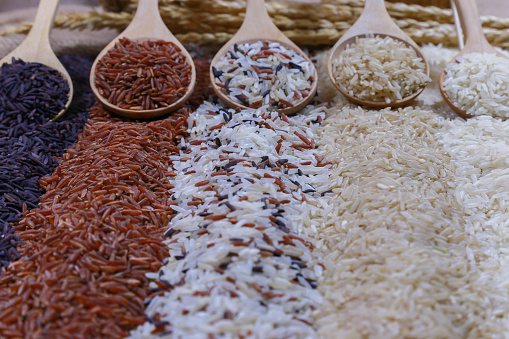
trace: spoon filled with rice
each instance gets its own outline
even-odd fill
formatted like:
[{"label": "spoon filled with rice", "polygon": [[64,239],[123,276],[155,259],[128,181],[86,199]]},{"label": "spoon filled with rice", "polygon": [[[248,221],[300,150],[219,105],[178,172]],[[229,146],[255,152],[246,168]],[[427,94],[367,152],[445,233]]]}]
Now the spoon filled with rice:
[{"label": "spoon filled with rice", "polygon": [[196,69],[191,55],[166,26],[160,15],[158,4],[158,0],[139,0],[136,12],[128,27],[122,32],[101,51],[94,61],[90,75],[90,83],[92,91],[99,102],[106,110],[125,117],[137,119],[150,119],[160,117],[175,111],[184,105],[192,94],[196,81]]},{"label": "spoon filled with rice", "polygon": [[[0,59],[0,83],[4,86],[0,89],[5,92],[9,102],[8,107],[14,108],[19,111],[37,111],[51,121],[55,121],[66,112],[72,102],[73,94],[73,85],[71,77],[52,49],[49,37],[50,32],[60,0],[40,0],[31,30],[21,44],[8,54]],[[2,106],[7,104],[2,101]]]},{"label": "spoon filled with rice", "polygon": [[420,49],[415,42],[411,39],[397,26],[388,13],[383,0],[366,0],[363,12],[355,23],[331,49],[328,65],[328,73],[333,83],[340,92],[351,101],[357,104],[379,108],[402,106],[414,100],[431,80],[429,76],[429,67]]},{"label": "spoon filled with rice", "polygon": [[446,66],[442,71],[440,77],[440,90],[445,101],[460,117],[467,118],[480,115],[489,115],[502,118],[509,118],[509,58],[494,48],[484,36],[476,2],[475,0],[454,0],[465,37],[465,43],[463,48]]},{"label": "spoon filled with rice", "polygon": [[280,31],[272,21],[268,14],[263,0],[247,0],[246,14],[242,25],[237,33],[220,49],[211,62],[210,76],[213,89],[220,99],[227,105],[233,108],[239,107],[250,108],[268,107],[284,114],[293,114],[305,107],[313,98],[317,88],[317,72],[312,62],[306,54]]}]

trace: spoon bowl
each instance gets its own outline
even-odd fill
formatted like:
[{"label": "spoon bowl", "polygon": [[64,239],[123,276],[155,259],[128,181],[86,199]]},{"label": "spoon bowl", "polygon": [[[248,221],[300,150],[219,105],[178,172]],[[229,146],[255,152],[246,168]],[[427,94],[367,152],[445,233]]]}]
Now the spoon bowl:
[{"label": "spoon bowl", "polygon": [[288,49],[292,50],[303,56],[306,60],[313,68],[313,79],[309,94],[296,103],[291,107],[276,110],[279,112],[288,115],[296,113],[305,107],[313,98],[317,90],[318,74],[312,62],[306,54],[294,43],[281,32],[273,22],[268,13],[265,7],[264,0],[247,0],[245,19],[237,32],[216,54],[211,62],[210,71],[210,78],[213,90],[218,97],[228,106],[233,108],[242,107],[247,109],[248,107],[234,101],[216,85],[215,77],[212,69],[234,44],[252,43],[258,41],[263,41],[276,42]]},{"label": "spoon bowl", "polygon": [[450,98],[445,90],[443,85],[446,76],[445,68],[450,64],[457,62],[458,58],[471,53],[483,53],[496,54],[496,55],[507,59],[508,57],[494,48],[488,41],[484,35],[480,19],[476,1],[474,0],[453,0],[453,2],[456,7],[465,39],[464,46],[458,54],[452,59],[448,63],[441,72],[439,80],[439,88],[445,102],[460,116],[466,119],[472,117],[472,115],[467,114],[466,111],[456,105]]},{"label": "spoon bowl", "polygon": [[427,62],[418,45],[397,26],[388,13],[383,0],[366,0],[364,9],[361,15],[358,19],[350,28],[336,43],[331,50],[328,63],[328,73],[330,78],[337,89],[346,97],[351,101],[358,104],[377,108],[394,107],[402,106],[409,103],[422,93],[424,86],[409,96],[399,100],[388,103],[383,101],[375,101],[362,99],[350,94],[344,87],[337,83],[334,76],[333,63],[347,47],[347,45],[353,44],[357,38],[363,38],[371,35],[383,38],[388,37],[402,42],[408,47],[414,50],[418,57],[422,59],[425,65],[425,72],[428,77],[430,70]]},{"label": "spoon bowl", "polygon": [[59,72],[69,85],[68,99],[64,107],[56,116],[51,119],[52,122],[57,119],[66,112],[71,103],[73,95],[73,87],[72,80],[67,71],[58,59],[52,49],[49,40],[49,34],[60,0],[40,0],[36,15],[31,29],[27,36],[19,46],[0,60],[0,65],[12,63],[13,58],[22,60],[31,63],[40,63]]},{"label": "spoon bowl", "polygon": [[[137,10],[131,22],[126,29],[107,45],[97,56],[92,66],[92,70],[90,74],[90,84],[92,91],[99,102],[106,110],[124,117],[136,119],[149,119],[159,117],[165,115],[178,109],[183,106],[192,93],[194,89],[196,81],[196,71],[193,60],[190,54],[165,25],[160,15],[158,5],[158,0],[139,0]],[[98,63],[105,55],[122,38],[127,38],[133,41],[140,42],[148,40],[162,40],[172,43],[177,46],[185,57],[187,62],[191,67],[191,81],[184,95],[175,102],[168,106],[149,110],[135,110],[122,108],[110,103],[107,99],[101,95],[95,83],[96,75],[96,68]]]}]

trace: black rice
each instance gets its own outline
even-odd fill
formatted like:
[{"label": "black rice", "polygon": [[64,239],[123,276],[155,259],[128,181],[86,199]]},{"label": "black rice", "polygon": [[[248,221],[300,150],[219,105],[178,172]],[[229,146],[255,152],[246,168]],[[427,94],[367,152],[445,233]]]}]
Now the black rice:
[{"label": "black rice", "polygon": [[33,122],[41,124],[49,120],[58,114],[65,106],[68,100],[69,88],[67,81],[59,72],[40,63],[31,62],[27,63],[22,60],[13,58],[11,63],[4,63],[0,68],[0,120],[3,126],[7,126],[12,127],[23,122]]},{"label": "black rice", "polygon": [[0,268],[5,267],[12,261],[18,259],[16,248],[21,243],[9,225],[20,220],[24,212],[37,206],[44,190],[39,184],[39,179],[51,173],[58,164],[58,158],[64,153],[65,149],[75,143],[79,134],[88,118],[88,110],[95,101],[88,82],[88,77],[92,63],[89,58],[73,56],[63,56],[61,60],[73,80],[75,94],[69,110],[56,122],[48,122],[65,106],[69,89],[65,80],[60,76],[55,76],[54,71],[38,64],[24,62],[16,59],[12,65],[2,65],[0,72]]}]

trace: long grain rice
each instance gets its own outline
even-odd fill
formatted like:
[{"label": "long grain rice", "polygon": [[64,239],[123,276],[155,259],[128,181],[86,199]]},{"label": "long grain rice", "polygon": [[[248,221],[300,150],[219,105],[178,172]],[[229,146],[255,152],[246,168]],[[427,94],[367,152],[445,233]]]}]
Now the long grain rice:
[{"label": "long grain rice", "polygon": [[470,53],[457,58],[455,63],[448,64],[445,68],[445,75],[443,86],[448,96],[455,105],[466,112],[469,116],[489,115],[502,118],[509,118],[509,59],[494,54],[486,53]]},{"label": "long grain rice", "polygon": [[[507,185],[507,123],[490,117],[476,118],[466,122],[451,113],[440,100],[436,79],[447,58],[439,48],[429,46],[426,52],[431,58],[433,82],[427,98],[420,100],[419,107],[397,110],[369,111],[351,107],[338,98],[332,99],[338,104],[330,109],[318,142],[327,158],[334,163],[331,175],[332,201],[312,220],[319,226],[306,228],[303,233],[317,238],[317,251],[323,251],[326,269],[318,287],[325,299],[325,306],[316,313],[319,336],[325,338],[352,337],[456,337],[501,338],[509,335],[509,300],[507,296],[508,246],[506,189]],[[443,115],[428,109],[440,106]]]},{"label": "long grain rice", "polygon": [[333,62],[333,74],[336,83],[352,96],[365,100],[376,101],[391,103],[410,96],[426,86],[430,79],[426,74],[426,68],[422,58],[418,57],[415,51],[402,41],[387,36],[385,37],[369,35],[365,37],[356,37],[354,43],[348,45]]},{"label": "long grain rice", "polygon": [[156,280],[152,287],[163,288],[166,292],[152,299],[147,309],[147,322],[132,333],[132,338],[155,338],[160,337],[205,338],[209,337],[234,338],[246,337],[265,338],[312,338],[317,336],[312,325],[312,314],[322,301],[315,284],[323,269],[319,260],[312,252],[313,246],[307,238],[298,235],[301,211],[311,209],[306,200],[328,194],[323,188],[329,166],[314,155],[313,138],[323,116],[320,110],[291,118],[281,117],[276,113],[267,113],[265,109],[237,111],[206,103],[190,116],[191,138],[180,143],[183,152],[174,159],[170,181],[176,185],[173,200],[179,205],[173,207],[177,214],[170,224],[166,234],[170,255],[165,266],[156,274],[147,275]]},{"label": "long grain rice", "polygon": [[311,84],[318,79],[313,79],[314,67],[299,53],[276,42],[266,41],[257,41],[252,43],[234,44],[225,55],[214,65],[213,70],[217,85],[234,101],[247,108],[258,108],[269,104],[271,108],[281,109],[294,106],[310,94]]}]

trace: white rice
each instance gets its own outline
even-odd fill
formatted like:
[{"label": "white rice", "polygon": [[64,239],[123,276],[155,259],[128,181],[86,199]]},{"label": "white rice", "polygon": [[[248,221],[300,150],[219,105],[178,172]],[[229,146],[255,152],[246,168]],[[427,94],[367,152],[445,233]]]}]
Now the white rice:
[{"label": "white rice", "polygon": [[387,36],[383,38],[379,36],[371,36],[365,37],[356,37],[355,43],[348,45],[333,62],[333,75],[337,84],[341,85],[350,95],[360,99],[390,103],[406,98],[426,86],[430,79],[426,74],[425,64],[412,48],[408,47],[404,42]]},{"label": "white rice", "polygon": [[[325,259],[326,270],[319,287],[326,301],[315,315],[319,338],[402,338],[509,338],[509,244],[507,192],[509,188],[507,168],[509,155],[508,134],[509,123],[490,117],[474,118],[466,122],[444,106],[438,87],[438,74],[454,51],[428,46],[423,51],[429,58],[433,80],[426,97],[418,99],[420,107],[396,110],[369,111],[343,104],[343,100],[334,98],[335,106],[330,108],[318,141],[322,150],[334,164],[331,171],[332,201],[314,221],[320,227],[302,231],[306,235],[315,236]],[[443,115],[428,109],[437,107],[444,110]]]},{"label": "white rice", "polygon": [[[323,240],[326,274],[319,288],[327,301],[316,317],[320,335],[326,338],[337,338],[357,335],[365,337],[416,338],[441,337],[496,337],[504,333],[509,334],[509,300],[506,286],[508,250],[507,212],[489,208],[503,198],[503,188],[507,183],[499,183],[493,194],[498,199],[482,198],[491,190],[480,191],[468,190],[473,197],[459,198],[464,190],[463,180],[469,181],[473,171],[468,169],[460,176],[463,163],[458,163],[452,155],[458,152],[453,148],[443,151],[443,139],[447,135],[453,141],[460,130],[450,136],[444,119],[430,111],[415,109],[372,111],[345,108],[331,110],[320,141],[329,158],[336,165],[331,174],[334,192],[339,192],[319,223],[317,239]],[[499,214],[491,227],[465,212],[481,201],[488,205],[485,212]],[[494,145],[500,154],[508,145]],[[458,120],[461,131],[465,131],[462,120]],[[463,203],[468,198],[469,206]]]},{"label": "white rice", "polygon": [[236,44],[229,49],[225,56],[220,59],[214,67],[214,71],[216,82],[231,99],[243,106],[257,108],[268,104],[270,108],[285,108],[290,107],[301,101],[310,94],[311,84],[313,80],[314,66],[306,60],[304,56],[275,42],[258,41],[253,43]]},{"label": "white rice", "polygon": [[456,62],[447,65],[445,69],[444,89],[452,102],[466,112],[469,116],[490,115],[494,117],[509,118],[509,59],[494,54],[484,53],[470,53],[458,58]]}]

